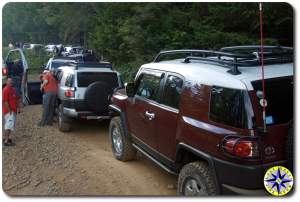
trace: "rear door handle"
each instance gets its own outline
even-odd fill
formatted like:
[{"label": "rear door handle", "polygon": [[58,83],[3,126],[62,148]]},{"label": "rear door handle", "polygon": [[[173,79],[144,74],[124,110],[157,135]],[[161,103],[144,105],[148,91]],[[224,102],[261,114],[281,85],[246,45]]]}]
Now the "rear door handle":
[{"label": "rear door handle", "polygon": [[155,114],[147,111],[146,110],[145,115],[149,120],[153,120],[155,118]]}]

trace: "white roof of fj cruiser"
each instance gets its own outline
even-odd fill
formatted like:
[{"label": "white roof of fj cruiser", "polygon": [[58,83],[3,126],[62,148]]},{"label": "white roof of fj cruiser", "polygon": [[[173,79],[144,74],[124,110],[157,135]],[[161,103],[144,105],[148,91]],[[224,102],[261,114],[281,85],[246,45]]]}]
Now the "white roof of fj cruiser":
[{"label": "white roof of fj cruiser", "polygon": [[[180,74],[185,77],[187,81],[194,82],[198,81],[199,83],[208,85],[212,86],[213,85],[231,88],[249,90],[253,90],[251,82],[257,80],[262,80],[261,66],[239,67],[238,68],[241,73],[238,75],[234,75],[227,72],[229,69],[222,66],[211,63],[200,61],[194,61],[194,60],[189,63],[183,63],[183,59],[177,59],[175,60],[165,61],[159,62],[155,62],[142,65],[141,69],[142,68],[154,69],[172,72]],[[284,64],[279,64],[265,65],[264,68],[265,75],[265,79],[283,77],[287,76],[291,76],[294,74],[293,69],[293,63],[288,63]]]}]

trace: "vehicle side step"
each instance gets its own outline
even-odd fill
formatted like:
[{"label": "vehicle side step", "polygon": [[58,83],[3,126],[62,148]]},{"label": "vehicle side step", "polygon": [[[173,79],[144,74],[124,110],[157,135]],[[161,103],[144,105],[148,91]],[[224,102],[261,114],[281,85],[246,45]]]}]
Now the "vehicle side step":
[{"label": "vehicle side step", "polygon": [[159,166],[169,173],[174,175],[178,175],[177,173],[171,170],[164,165],[158,161],[153,157],[146,152],[135,144],[133,142],[132,145],[134,147],[143,154]]}]

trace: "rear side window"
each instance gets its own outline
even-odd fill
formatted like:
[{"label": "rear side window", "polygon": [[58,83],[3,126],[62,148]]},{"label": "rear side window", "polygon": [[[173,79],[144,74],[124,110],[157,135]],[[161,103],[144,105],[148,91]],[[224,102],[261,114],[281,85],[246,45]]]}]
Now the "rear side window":
[{"label": "rear side window", "polygon": [[73,79],[74,81],[73,77],[74,78],[73,74],[71,74],[66,77],[65,86],[69,87],[73,87]]},{"label": "rear side window", "polygon": [[87,87],[91,84],[98,81],[106,83],[108,85],[113,88],[113,89],[118,87],[118,77],[116,73],[102,72],[79,72],[78,71],[77,76],[78,87]]},{"label": "rear side window", "polygon": [[180,77],[172,75],[169,75],[167,78],[164,91],[164,95],[163,98],[162,103],[168,106],[178,109],[179,102],[180,98],[181,90],[182,92],[183,81]]},{"label": "rear side window", "polygon": [[58,70],[56,74],[56,78],[58,82],[60,82],[63,76],[63,72],[60,70]]},{"label": "rear side window", "polygon": [[143,74],[139,82],[139,83],[136,94],[142,97],[153,100],[157,100],[158,96],[159,89],[161,80],[161,77],[156,75],[148,74]]},{"label": "rear side window", "polygon": [[247,126],[247,122],[245,106],[244,101],[244,95],[242,90],[234,89],[219,87],[213,87],[211,92],[210,111],[210,120],[214,121],[215,122],[238,128],[246,128]]}]

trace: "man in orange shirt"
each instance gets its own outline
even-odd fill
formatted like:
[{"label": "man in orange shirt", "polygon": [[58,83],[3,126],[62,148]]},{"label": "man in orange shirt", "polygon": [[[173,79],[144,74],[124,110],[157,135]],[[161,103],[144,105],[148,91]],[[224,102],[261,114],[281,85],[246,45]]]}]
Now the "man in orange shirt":
[{"label": "man in orange shirt", "polygon": [[52,125],[54,112],[55,108],[56,99],[58,87],[56,79],[55,79],[53,70],[49,72],[48,72],[44,75],[42,79],[41,90],[42,91],[44,92],[43,97],[43,110],[42,119],[38,124],[38,126],[51,125]]}]

